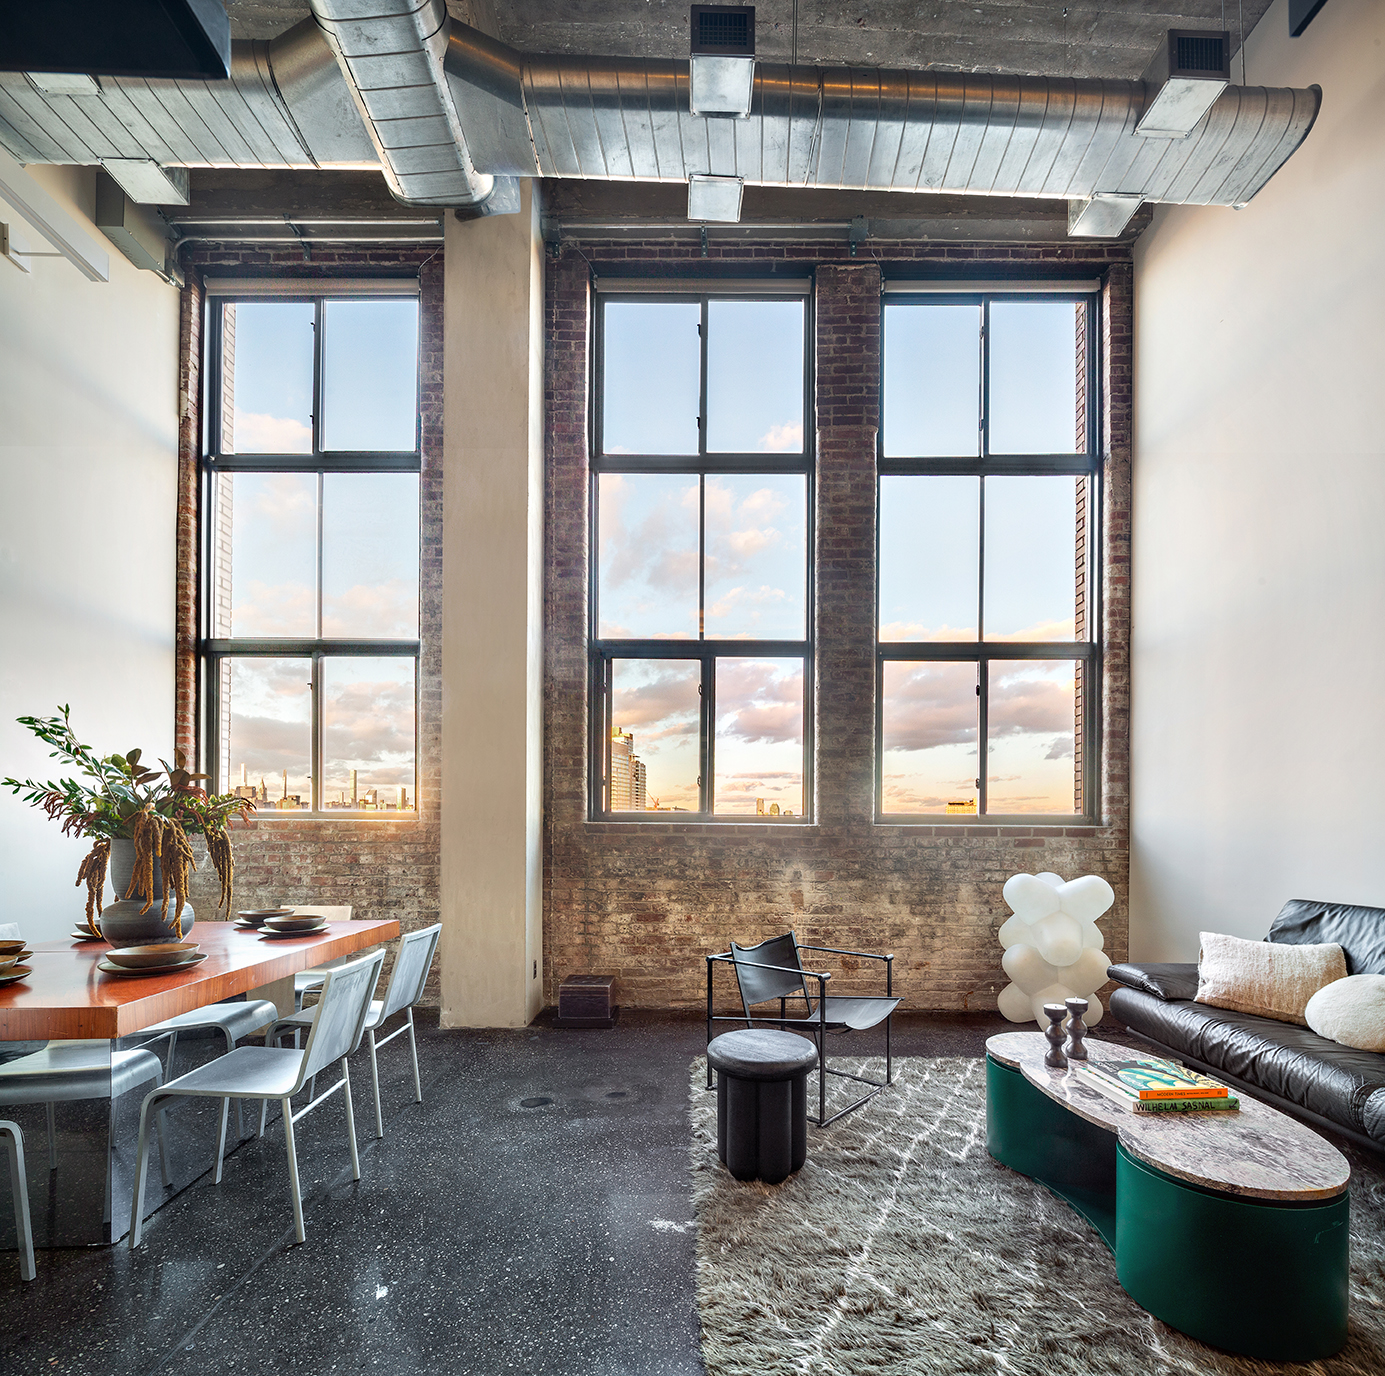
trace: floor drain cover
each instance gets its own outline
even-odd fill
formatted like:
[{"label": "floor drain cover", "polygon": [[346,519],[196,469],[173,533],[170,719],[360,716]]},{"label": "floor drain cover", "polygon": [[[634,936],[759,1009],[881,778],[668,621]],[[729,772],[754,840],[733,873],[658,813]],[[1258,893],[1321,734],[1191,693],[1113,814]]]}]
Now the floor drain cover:
[{"label": "floor drain cover", "polygon": [[536,1108],[551,1105],[554,1101],[552,1098],[543,1096],[535,1096],[520,1100],[520,1106],[526,1108]]},{"label": "floor drain cover", "polygon": [[629,1097],[628,1091],[619,1090],[608,1092],[605,1097],[614,1100],[619,1100]]}]

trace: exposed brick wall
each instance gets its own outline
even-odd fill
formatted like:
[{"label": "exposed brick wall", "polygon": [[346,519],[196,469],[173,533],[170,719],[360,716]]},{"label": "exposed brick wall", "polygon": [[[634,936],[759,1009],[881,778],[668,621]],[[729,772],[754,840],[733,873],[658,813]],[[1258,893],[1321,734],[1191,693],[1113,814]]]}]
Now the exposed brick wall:
[{"label": "exposed brick wall", "polygon": [[[295,252],[205,248],[188,254],[188,285],[184,291],[183,377],[190,380],[191,413],[182,428],[178,606],[180,644],[177,711],[180,743],[196,732],[197,467],[200,426],[197,374],[200,359],[201,275],[360,276],[384,269],[419,268],[422,285],[420,375],[422,422],[420,617],[422,643],[419,682],[417,815],[410,819],[264,819],[236,828],[232,846],[236,864],[236,907],[285,903],[352,904],[357,918],[397,918],[406,931],[436,922],[439,909],[439,850],[441,755],[441,661],[443,361],[443,261],[440,247],[346,252],[315,249],[311,264]],[[199,916],[210,917],[215,901],[214,875],[198,874],[191,897]],[[436,965],[425,1002],[437,1003]]]},{"label": "exposed brick wall", "polygon": [[[852,261],[843,245],[710,245],[707,258],[760,270],[777,258],[816,268],[817,486],[817,735],[816,824],[804,826],[586,821],[587,694],[589,267],[622,262],[647,275],[699,269],[703,255],[695,245],[663,242],[567,248],[548,268],[546,385],[545,788],[545,1001],[568,973],[616,973],[619,1001],[632,1006],[696,1005],[705,991],[704,955],[734,938],[750,943],[793,926],[801,940],[896,953],[896,989],[911,1007],[990,1008],[1004,982],[995,932],[1008,913],[1001,897],[1002,882],[1016,870],[1102,873],[1116,889],[1117,903],[1102,925],[1112,959],[1124,958],[1127,943],[1130,319],[1129,250],[1099,245],[1016,248],[870,245],[870,256]],[[958,265],[977,277],[991,270],[1079,263],[1107,276],[1102,305],[1105,479],[1103,817],[1100,827],[873,824],[875,437],[878,416],[880,264],[888,261]]]}]

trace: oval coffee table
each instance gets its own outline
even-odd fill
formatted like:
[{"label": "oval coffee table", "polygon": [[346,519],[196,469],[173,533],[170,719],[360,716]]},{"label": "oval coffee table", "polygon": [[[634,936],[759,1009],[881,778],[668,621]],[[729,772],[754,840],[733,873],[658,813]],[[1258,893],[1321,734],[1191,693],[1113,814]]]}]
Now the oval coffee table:
[{"label": "oval coffee table", "polygon": [[[1238,1091],[1239,1111],[1137,1115],[1063,1070],[1051,1070],[1042,1063],[1049,1044],[1040,1032],[1013,1032],[987,1040],[987,1143],[992,1157],[1044,1184],[1091,1222],[1115,1256],[1120,1284],[1137,1303],[1173,1328],[1211,1345],[1264,1360],[1308,1362],[1334,1354],[1347,1340],[1349,1163],[1330,1143],[1307,1127]],[[1088,1038],[1086,1044],[1092,1059],[1140,1059],[1142,1052]]]}]

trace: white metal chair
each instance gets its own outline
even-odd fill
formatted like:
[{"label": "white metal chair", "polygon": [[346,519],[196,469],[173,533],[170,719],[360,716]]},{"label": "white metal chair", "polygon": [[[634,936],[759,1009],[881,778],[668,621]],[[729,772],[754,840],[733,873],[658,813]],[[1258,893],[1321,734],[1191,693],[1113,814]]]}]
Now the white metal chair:
[{"label": "white metal chair", "polygon": [[29,1210],[22,1133],[18,1125],[10,1121],[0,1120],[0,1136],[5,1136],[8,1152],[11,1187],[18,1247],[21,1279],[27,1281],[34,1280],[36,1273],[32,1230]]},{"label": "white metal chair", "polygon": [[[301,1011],[305,992],[320,989],[328,969],[343,964],[346,960],[337,960],[309,970],[299,972],[294,975],[294,1011]],[[317,915],[325,917],[330,921],[350,921],[353,914],[353,905],[294,905],[293,910],[297,916]]]},{"label": "white metal chair", "polygon": [[[304,1050],[245,1045],[149,1093],[142,1104],[129,1247],[135,1249],[141,1240],[149,1112],[156,1102],[172,1096],[220,1097],[222,1104],[213,1183],[221,1182],[230,1098],[262,1099],[260,1130],[262,1135],[268,1098],[279,1098],[283,1110],[296,1239],[301,1244],[305,1236],[293,1124],[341,1089],[343,1094],[354,1179],[361,1179],[347,1058],[360,1044],[373,993],[381,971],[383,951],[328,972],[318,1012]],[[320,1095],[311,1096],[306,1106],[294,1113],[291,1100],[309,1080],[335,1062],[340,1064],[343,1077]]]},{"label": "white metal chair", "polygon": [[[409,1034],[416,1102],[422,1102],[421,1085],[412,1010],[422,998],[441,930],[441,923],[405,935],[401,940],[389,985],[383,1000],[372,1001],[365,1028],[370,1053],[377,1137],[384,1137],[377,1055],[378,1049],[400,1035]],[[320,1004],[277,1021],[266,1038],[266,1045],[275,1045],[283,1032],[300,1030],[313,1025]],[[400,1010],[406,1013],[406,1021],[393,1032],[377,1041],[376,1029]]]},{"label": "white metal chair", "polygon": [[[156,1086],[163,1084],[163,1069],[158,1057],[145,1050],[114,1050],[107,1040],[50,1041],[43,1049],[0,1065],[0,1105],[46,1104],[50,1172],[57,1168],[55,1103],[88,1100],[109,1099],[108,1156],[106,1175],[105,1221],[111,1217],[112,1182],[109,1152],[113,1148],[116,1102],[122,1095],[152,1080]],[[162,1113],[156,1125],[164,1184],[171,1184],[165,1150]]]}]

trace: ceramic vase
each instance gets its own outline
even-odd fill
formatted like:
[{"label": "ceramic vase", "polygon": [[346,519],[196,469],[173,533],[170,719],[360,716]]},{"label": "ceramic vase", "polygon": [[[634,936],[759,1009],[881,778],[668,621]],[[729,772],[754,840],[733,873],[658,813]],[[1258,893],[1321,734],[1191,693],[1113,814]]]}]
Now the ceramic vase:
[{"label": "ceramic vase", "polygon": [[162,915],[163,879],[158,858],[154,860],[153,874],[154,884],[153,905],[145,912],[141,912],[145,905],[145,897],[123,898],[132,880],[134,865],[134,845],[130,839],[116,838],[111,845],[108,874],[117,899],[103,908],[99,920],[102,937],[115,947],[178,941],[191,929],[195,914],[190,903],[184,905],[180,924],[170,910],[167,921]]}]

